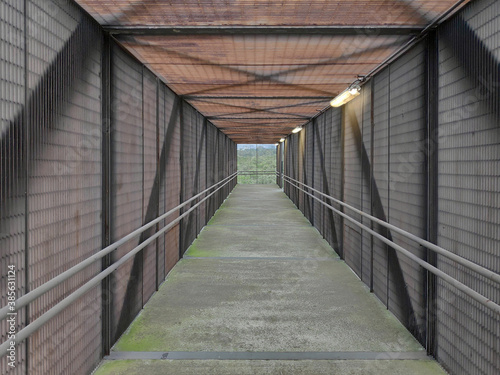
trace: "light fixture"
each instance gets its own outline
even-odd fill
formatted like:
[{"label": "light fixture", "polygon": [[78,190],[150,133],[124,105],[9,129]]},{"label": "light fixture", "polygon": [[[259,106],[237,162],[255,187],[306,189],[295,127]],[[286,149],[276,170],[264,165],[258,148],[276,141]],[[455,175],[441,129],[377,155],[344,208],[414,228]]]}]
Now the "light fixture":
[{"label": "light fixture", "polygon": [[285,141],[285,138],[281,138],[280,141],[281,143]]},{"label": "light fixture", "polygon": [[275,146],[279,146],[279,143],[275,143]]},{"label": "light fixture", "polygon": [[301,131],[302,130],[302,126],[297,126],[296,128],[292,130],[292,133],[297,133]]},{"label": "light fixture", "polygon": [[356,82],[351,85],[345,90],[333,99],[329,104],[333,107],[339,107],[345,104],[353,99],[360,94],[361,89],[358,83]]}]

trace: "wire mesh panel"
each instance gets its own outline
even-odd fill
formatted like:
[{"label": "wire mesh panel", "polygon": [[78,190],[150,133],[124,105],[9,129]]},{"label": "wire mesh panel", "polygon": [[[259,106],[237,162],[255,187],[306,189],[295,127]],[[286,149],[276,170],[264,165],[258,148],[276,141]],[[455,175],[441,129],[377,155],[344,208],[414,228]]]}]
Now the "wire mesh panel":
[{"label": "wire mesh panel", "polygon": [[[223,164],[222,166],[223,176],[222,178],[229,176],[229,153],[228,151],[229,139],[225,134],[221,132],[221,133],[223,137],[223,145],[224,149],[223,154]],[[222,201],[224,201],[225,200],[229,193],[229,185],[227,185],[222,189],[223,193],[223,196]]]},{"label": "wire mesh panel", "polygon": [[[500,165],[499,98],[498,93],[499,75],[498,71],[499,29],[495,27],[499,14],[498,1],[480,0],[470,4],[465,10],[442,28],[439,34],[439,122],[438,169],[439,173],[438,190],[439,201],[438,214],[438,244],[470,260],[496,272],[500,272],[499,244],[500,240],[500,192],[499,175]],[[497,315],[442,281],[438,279],[437,290],[437,357],[452,374],[497,374],[500,368],[500,322]],[[482,277],[443,257],[438,257],[438,267],[442,269],[497,303],[500,303],[500,288]]]},{"label": "wire mesh panel", "polygon": [[[231,140],[225,134],[225,154],[226,152],[225,159],[225,172],[226,176],[230,176],[230,144]],[[230,184],[226,186],[225,198],[229,195],[230,191]]]},{"label": "wire mesh panel", "polygon": [[[230,175],[231,175],[237,172],[237,144],[230,140],[229,144],[230,160]],[[232,191],[234,187],[235,187],[237,183],[237,179],[233,179],[230,184],[230,190]]]},{"label": "wire mesh panel", "polygon": [[[227,176],[231,175],[234,167],[234,162],[233,151],[234,143],[226,134],[227,147],[227,151],[226,149],[227,155]],[[228,184],[228,194],[230,193],[233,187],[231,182],[231,184]],[[237,169],[237,164],[236,166],[236,171]]]},{"label": "wire mesh panel", "polygon": [[[285,175],[290,176],[290,160],[289,145],[289,141],[288,136],[283,143],[282,141],[281,144],[283,148],[283,157],[284,173]],[[284,191],[287,196],[290,197],[290,184],[285,181],[284,182]]]},{"label": "wire mesh panel", "polygon": [[[224,168],[225,164],[225,135],[219,131],[217,135],[218,141],[218,153],[217,174],[218,177],[217,180],[218,181],[222,180],[225,176],[225,172]],[[220,189],[217,195],[217,208],[221,205],[225,197],[225,193],[224,189]]]},{"label": "wire mesh panel", "polygon": [[[300,158],[301,160],[300,153],[300,133],[296,133],[295,135],[294,133],[294,161],[293,159],[294,165],[294,177],[295,179],[300,181],[301,179],[301,174],[300,174],[302,169],[300,165]],[[296,188],[295,190],[295,194],[294,198],[296,207],[299,207],[300,203],[300,190]]]},{"label": "wire mesh panel", "polygon": [[[27,2],[27,33],[28,113],[26,130],[29,134],[28,199],[29,254],[27,263],[29,268],[28,290],[34,289],[98,251],[101,245],[101,115],[100,92],[101,34],[93,23],[69,1],[54,1],[32,0]],[[29,374],[90,372],[100,357],[101,322],[99,318],[101,310],[101,291],[96,287],[41,328],[29,340]],[[33,321],[100,271],[100,264],[96,263],[52,290],[29,306],[29,320]]]},{"label": "wire mesh panel", "polygon": [[[161,139],[161,145],[160,163],[165,163],[166,167],[164,180],[165,188],[165,211],[168,211],[180,204],[181,180],[181,173],[180,154],[181,150],[180,125],[180,99],[171,91],[165,87],[165,99],[163,104],[165,112],[165,120],[164,124],[165,130],[165,137]],[[165,272],[168,273],[179,259],[179,250],[180,224],[177,224],[165,234]],[[177,212],[168,217],[168,223],[178,217],[179,213]]]},{"label": "wire mesh panel", "polygon": [[[341,155],[342,151],[342,109],[333,109],[325,113],[325,116],[328,116],[325,131],[325,165],[326,175],[325,184],[329,195],[342,200],[342,159]],[[342,227],[342,221],[339,215],[333,214],[332,210],[328,210],[326,214],[328,221],[325,233],[327,234],[326,239],[335,250],[340,252]],[[334,207],[340,210],[342,206],[333,202],[328,202]]]},{"label": "wire mesh panel", "polygon": [[[165,144],[166,138],[167,117],[165,101],[166,101],[166,87],[162,83],[158,83],[157,113],[158,117],[158,184],[158,192],[159,196],[158,201],[158,216],[160,216],[167,212],[166,197],[166,185],[167,163],[167,159],[162,157],[163,148]],[[166,233],[157,238],[158,255],[156,267],[156,271],[158,276],[158,283],[162,282],[166,275]],[[158,230],[162,229],[168,223],[166,220],[162,220],[157,226]]]},{"label": "wire mesh panel", "polygon": [[[207,142],[206,136],[207,128],[206,121],[200,114],[198,117],[198,124],[197,129],[198,133],[197,152],[197,162],[196,166],[197,170],[197,176],[198,180],[197,185],[197,192],[205,190],[207,186],[206,183],[206,140]],[[206,202],[200,205],[196,212],[198,224],[197,225],[197,234],[205,226],[206,222]]]},{"label": "wire mesh panel", "polygon": [[[282,143],[279,143],[276,147],[276,170],[281,173],[282,173],[281,164],[282,163],[281,156],[282,158],[281,151]],[[276,177],[276,181],[277,185],[281,188],[283,187],[281,183],[281,179],[280,175],[277,175]]]},{"label": "wire mesh panel", "polygon": [[[2,26],[2,42],[8,42],[9,46],[2,45],[2,51],[16,50],[26,35],[28,50],[15,53],[17,69],[10,69],[10,54],[2,55],[2,71],[8,74],[9,82],[2,76],[2,158],[2,234],[8,226],[8,236],[2,235],[2,240],[18,237],[24,226],[19,226],[19,219],[27,219],[23,212],[16,214],[17,223],[9,218],[13,211],[20,209],[19,200],[13,193],[18,191],[20,177],[28,194],[27,209],[31,211],[28,226],[31,232],[27,242],[20,241],[1,247],[13,251],[28,243],[32,256],[28,258],[18,256],[15,263],[18,270],[17,286],[25,288],[24,263],[32,269],[28,283],[31,289],[92,253],[100,246],[100,227],[98,220],[100,209],[100,107],[98,99],[100,88],[100,50],[89,51],[89,43],[101,40],[99,33],[75,8],[64,2],[27,2],[26,16],[27,32],[24,36],[22,24],[14,31]],[[101,303],[88,304],[79,301],[33,336],[29,350],[32,355],[30,373],[87,371],[98,359],[100,340],[98,317]],[[35,318],[94,274],[96,267],[91,267],[64,285],[48,293],[44,301],[37,301],[31,305],[31,319]],[[19,20],[21,9],[2,2],[2,19],[13,23]],[[16,70],[27,67],[28,85],[18,80],[15,90],[9,84],[17,79]],[[21,104],[18,94],[22,91],[28,100],[25,109],[27,115],[21,118],[22,110],[16,105]],[[88,293],[87,298],[99,298],[99,290]],[[24,358],[24,348],[19,348],[17,358],[21,362]],[[87,326],[86,334],[75,340],[83,326]],[[6,171],[4,162],[13,161],[8,154],[18,160],[8,164],[10,171]],[[7,252],[2,251],[3,259],[13,264]],[[19,363],[14,372],[24,372],[23,364]],[[15,171],[21,162],[24,177]],[[24,316],[22,312],[18,315],[18,323],[23,324]],[[24,65],[24,57],[31,62],[29,66]],[[28,158],[22,157],[24,151],[30,154]],[[77,63],[65,64],[73,59]],[[5,106],[4,98],[10,103]]]},{"label": "wire mesh panel", "polygon": [[[421,43],[399,59],[391,66],[390,151],[390,206],[388,214],[389,222],[394,225],[422,238],[426,237],[426,185],[424,145],[425,139],[424,49]],[[409,301],[400,298],[395,290],[391,289],[390,301],[391,311],[402,311],[408,308],[405,304],[410,303],[409,311],[416,336],[420,338],[424,337],[425,324],[425,279],[426,275],[419,265],[403,256],[398,256],[399,263],[409,297]],[[391,233],[393,241],[423,259],[426,257],[425,250],[419,245],[396,233]],[[395,273],[391,273],[392,284],[399,284],[401,280],[395,279]]]},{"label": "wire mesh panel", "polygon": [[[226,167],[225,165],[226,176],[229,176],[231,173],[231,143],[233,143],[231,139],[226,135],[225,134],[226,146]],[[227,187],[225,197],[226,199],[227,197],[231,191],[231,185],[228,184]]]},{"label": "wire mesh panel", "polygon": [[[331,141],[332,133],[334,130],[333,118],[334,111],[327,111],[324,115],[324,120],[325,124],[323,144],[324,154],[323,178],[324,186],[324,193],[328,195],[332,195],[332,190],[330,184],[331,177],[332,153],[332,146]],[[332,245],[335,228],[333,227],[334,223],[334,215],[332,211],[326,208],[324,215],[323,232],[323,237]],[[323,198],[324,203],[331,204],[330,200]]]},{"label": "wire mesh panel", "polygon": [[[127,55],[117,47],[113,47],[112,81],[112,130],[111,134],[112,146],[112,201],[111,230],[113,243],[142,225],[143,211],[143,151],[142,124],[143,98],[142,67],[132,58]],[[115,341],[127,327],[142,307],[142,253],[133,258],[112,274],[112,319],[113,325],[112,336]],[[122,246],[114,252],[114,260],[117,260],[139,244],[137,239]]]},{"label": "wire mesh panel", "polygon": [[[179,98],[136,60],[114,44],[111,50],[111,77],[102,66],[108,51],[100,28],[69,0],[6,1],[0,4],[2,67],[0,74],[1,93],[0,154],[0,237],[2,274],[0,285],[2,307],[7,303],[8,266],[16,266],[16,297],[41,285],[99,251],[106,240],[102,229],[108,227],[114,242],[180,203],[180,127]],[[14,368],[9,368],[6,357],[1,360],[2,371],[14,374],[84,374],[92,371],[101,358],[103,348],[104,304],[108,302],[111,313],[111,344],[120,336],[179,257],[179,225],[115,272],[110,278],[110,289],[103,294],[100,287],[95,288],[35,332],[28,341],[18,345]],[[206,136],[208,129],[202,116],[189,107],[186,111],[191,128],[195,129],[195,140],[187,139],[187,177],[195,169],[197,174],[186,179],[184,195],[194,194],[206,187]],[[22,309],[17,315],[16,333],[29,321],[33,321],[101,271],[102,262],[96,262],[29,305],[29,320]],[[235,169],[236,147],[231,140],[210,124],[218,155],[214,159],[214,183]],[[103,107],[108,99],[111,103],[111,150],[106,149]],[[117,260],[147,238],[147,234],[123,245],[113,253],[113,261]],[[194,237],[205,223],[204,206],[193,217],[196,225],[185,232]],[[108,151],[111,155],[111,191],[107,191],[103,177],[108,167]],[[2,339],[7,339],[7,321],[1,321]],[[105,204],[111,202],[109,221]]]},{"label": "wire mesh panel", "polygon": [[[196,158],[197,132],[196,125],[196,113],[192,107],[184,103],[182,106],[182,119],[181,123],[182,135],[182,152],[182,200],[184,201],[194,196],[195,188]],[[181,254],[185,252],[196,236],[196,214],[193,212],[182,220],[181,233]]]},{"label": "wire mesh panel", "polygon": [[[293,134],[288,137],[288,152],[290,156],[289,175],[292,178],[297,180],[299,176],[298,165],[299,154],[298,141],[298,134]],[[290,191],[289,196],[293,203],[298,207],[298,189],[294,186],[290,184]]]},{"label": "wire mesh panel", "polygon": [[[418,44],[363,86],[362,95],[345,106],[345,135],[344,154],[335,151],[341,149],[341,119],[335,120],[336,110],[329,110],[304,128],[305,148],[296,150],[294,136],[288,137],[285,146],[285,174],[297,178],[300,168],[295,167],[294,152],[303,157],[305,183],[336,197],[336,181],[342,181],[342,164],[337,161],[345,160],[343,195],[345,202],[387,221],[422,238],[429,236],[430,215],[429,194],[428,178],[431,173],[430,159],[438,146],[438,244],[497,273],[500,269],[500,259],[497,251],[500,234],[498,174],[500,160],[498,124],[500,116],[498,81],[500,76],[498,70],[499,31],[494,26],[500,11],[496,1],[482,0],[471,4],[441,28],[439,35],[439,87],[427,87],[430,92],[439,90],[439,143],[429,147],[425,138],[432,121],[430,112],[432,95],[426,96],[425,85],[431,73],[426,71],[426,53],[424,44]],[[437,323],[437,356],[452,374],[496,374],[500,366],[500,322],[494,314],[438,279],[436,301],[427,301],[428,276],[419,267],[367,233],[350,224],[344,224],[344,248],[346,260],[367,284],[372,285],[376,294],[421,343],[428,334],[427,324]],[[438,267],[498,303],[500,299],[500,289],[489,281],[442,257],[438,257]],[[331,219],[318,203],[309,208],[306,199],[303,208],[299,198],[299,207],[328,240],[332,242]],[[425,250],[402,236],[373,224],[375,230],[422,258],[426,258]],[[285,191],[295,203],[294,189],[285,187]],[[370,227],[370,221],[354,216]],[[437,311],[428,310],[435,303]]]},{"label": "wire mesh panel", "polygon": [[[221,147],[219,143],[219,138],[220,140],[219,134],[216,130],[215,126],[214,128],[214,146],[213,150],[214,154],[213,165],[214,183],[216,183],[219,179],[219,159],[220,155],[219,148]],[[219,194],[217,193],[213,195],[214,209],[214,214],[220,204]]]},{"label": "wire mesh panel", "polygon": [[[362,164],[361,151],[362,143],[360,127],[363,121],[363,96],[359,96],[354,100],[346,105],[344,109],[345,110],[344,165],[344,202],[358,209],[361,209],[362,181]],[[362,266],[361,237],[361,231],[359,227],[344,219],[343,250],[346,263],[361,277]],[[346,208],[345,213],[357,221],[361,220],[360,215],[354,213]]]},{"label": "wire mesh panel", "polygon": [[[371,168],[373,162],[371,153],[372,151],[371,137],[372,133],[372,105],[371,100],[372,88],[372,84],[368,84],[363,87],[362,93],[363,109],[362,122],[360,123],[361,139],[360,145],[361,147],[360,153],[361,159],[361,187],[362,191],[361,198],[361,206],[363,211],[372,215],[371,200],[371,184],[372,172]],[[372,236],[365,230],[361,229],[362,243],[362,268],[361,277],[364,282],[371,287],[372,259]],[[366,226],[371,227],[371,220],[362,216],[361,221]]]},{"label": "wire mesh panel", "polygon": [[[156,95],[157,85],[155,76],[147,70],[143,70],[143,88],[142,92],[143,108],[143,183],[143,211],[142,223],[145,224],[158,216],[159,192],[155,181],[157,170],[158,148],[157,139],[157,99]],[[156,289],[156,283],[157,243],[154,241],[142,251],[143,255],[143,303],[149,299]],[[152,229],[149,234],[153,233]]]},{"label": "wire mesh panel", "polygon": [[[207,183],[209,187],[216,183],[217,176],[216,173],[217,168],[216,161],[217,154],[216,150],[217,144],[217,128],[210,123],[208,123],[207,126],[207,173]],[[208,210],[207,215],[207,219],[215,213],[216,207],[215,195],[207,199],[207,208]]]},{"label": "wire mesh panel", "polygon": [[[219,133],[222,137],[221,141],[223,146],[222,153],[222,161],[221,170],[222,174],[221,179],[226,177],[228,174],[228,150],[227,152],[228,139],[226,135],[222,133]],[[222,190],[221,188],[222,196],[222,201],[224,200],[228,193],[228,189],[229,189],[227,185],[226,184]]]},{"label": "wire mesh panel", "polygon": [[[305,184],[314,188],[314,182],[313,178],[314,174],[314,131],[313,122],[309,122],[305,128],[304,127],[306,139],[305,151],[306,157],[304,179]],[[314,219],[313,214],[313,209],[314,201],[312,197],[306,196],[304,207],[304,215],[312,224]]]},{"label": "wire mesh panel", "polygon": [[[374,209],[373,215],[384,220],[388,206],[388,195],[389,173],[388,169],[389,161],[389,126],[388,122],[389,118],[389,68],[374,77],[374,108],[373,161],[373,175],[372,196],[373,200],[372,205]],[[388,269],[388,263],[387,246],[380,240],[373,238],[373,267],[374,271],[373,280],[373,288],[375,293],[383,302],[387,304],[388,289],[387,279]],[[378,233],[386,233],[382,227],[374,226]]]},{"label": "wire mesh panel", "polygon": [[[330,152],[330,146],[328,137],[330,128],[332,125],[332,111],[321,114],[318,118],[320,139],[319,147],[322,157],[319,161],[320,162],[322,183],[323,184],[322,191],[330,195],[331,193],[327,175],[329,162],[328,160]],[[323,224],[321,230],[323,237],[326,238],[331,236],[331,231],[330,220],[333,216],[329,209],[323,206],[322,218]],[[328,203],[327,198],[321,197],[322,202]]]},{"label": "wire mesh panel", "polygon": [[[298,161],[298,173],[297,180],[304,182],[305,167],[306,159],[306,155],[305,151],[306,145],[306,132],[304,128],[298,134],[298,151],[297,155]],[[304,209],[306,196],[304,192],[298,189],[298,203],[297,207],[304,213]],[[302,188],[304,186],[298,185]]]},{"label": "wire mesh panel", "polygon": [[[313,177],[313,185],[316,190],[322,191],[323,187],[322,160],[324,160],[323,151],[321,146],[322,142],[319,118],[318,118],[313,121],[312,125],[314,136],[314,150]],[[322,219],[323,217],[323,206],[316,200],[312,200],[313,208],[313,213],[314,215],[313,224],[321,234],[323,225]],[[314,195],[318,196],[317,194]]]},{"label": "wire mesh panel", "polygon": [[[27,259],[26,250],[26,212],[25,208],[26,172],[27,159],[23,154],[27,151],[26,140],[27,133],[24,126],[23,106],[25,102],[25,90],[26,86],[24,74],[25,64],[24,31],[25,27],[24,14],[24,3],[16,0],[2,2],[3,12],[0,18],[0,27],[2,31],[0,38],[0,48],[2,52],[2,68],[0,72],[0,86],[2,90],[0,97],[0,218],[0,271],[1,276],[0,281],[1,305],[5,306],[8,301],[9,266],[14,266],[16,284],[14,288],[17,297],[26,293],[26,280],[27,274],[25,266]],[[17,367],[10,369],[9,374],[22,374],[26,373],[25,362],[26,347],[24,343],[17,346],[17,357],[13,364]],[[9,323],[4,319],[0,325],[2,343],[8,339]],[[16,332],[26,324],[26,318],[23,311],[19,311],[15,326]],[[7,357],[3,357],[0,361],[1,369],[9,370]]]}]

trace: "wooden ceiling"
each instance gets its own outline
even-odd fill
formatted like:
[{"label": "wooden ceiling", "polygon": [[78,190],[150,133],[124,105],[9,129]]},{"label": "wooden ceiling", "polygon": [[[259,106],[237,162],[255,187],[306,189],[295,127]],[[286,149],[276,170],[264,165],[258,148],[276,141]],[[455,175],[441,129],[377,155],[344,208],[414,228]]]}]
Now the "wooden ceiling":
[{"label": "wooden ceiling", "polygon": [[237,143],[274,143],[297,126],[305,123],[329,105],[329,101],[359,77],[367,75],[434,21],[439,19],[457,4],[457,0],[346,0],[342,1],[312,0],[307,1],[291,0],[189,0],[185,1],[135,0],[76,0],[84,8],[127,49],[154,72],[176,93],[181,96]]}]

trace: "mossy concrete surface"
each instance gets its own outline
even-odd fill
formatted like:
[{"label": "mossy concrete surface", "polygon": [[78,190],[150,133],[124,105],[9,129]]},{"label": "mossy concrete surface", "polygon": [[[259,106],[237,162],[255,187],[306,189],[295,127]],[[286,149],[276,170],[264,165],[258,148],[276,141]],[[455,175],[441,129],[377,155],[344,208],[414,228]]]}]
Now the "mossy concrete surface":
[{"label": "mossy concrete surface", "polygon": [[303,226],[297,227],[283,226],[277,231],[275,227],[265,226],[246,227],[234,226],[208,225],[203,230],[184,256],[191,257],[296,257],[306,258],[310,257],[319,258],[325,257],[332,258],[338,258],[338,256],[329,245],[312,226]]},{"label": "mossy concrete surface", "polygon": [[241,207],[221,207],[211,219],[208,225],[243,226],[272,226],[276,228],[276,235],[279,235],[279,227],[309,225],[308,221],[297,208],[278,209],[270,207],[262,207],[258,208],[254,206],[244,209]]},{"label": "mossy concrete surface", "polygon": [[292,374],[297,375],[330,375],[334,374],[351,375],[417,375],[444,374],[435,361],[418,360],[397,361],[399,360],[363,361],[313,361],[309,360],[301,361],[225,361],[207,360],[203,361],[141,360],[131,361],[106,361],[95,375],[125,375],[136,374],[159,375],[171,374],[180,375],[286,375]]},{"label": "mossy concrete surface", "polygon": [[359,351],[415,351],[423,349],[413,338],[375,298],[343,263],[336,261],[307,259],[301,260],[285,260],[189,259],[183,261],[174,268],[167,281],[116,345],[116,350],[135,351]]},{"label": "mossy concrete surface", "polygon": [[[115,346],[113,351],[177,352],[421,352],[425,350],[339,258],[321,236],[306,220],[277,186],[238,185],[180,262],[173,269],[165,282]],[[136,373],[159,374],[344,374],[445,374],[435,362],[424,360],[384,360],[358,361],[302,360],[298,361],[186,360],[120,360],[105,362],[96,374],[132,374]]]}]

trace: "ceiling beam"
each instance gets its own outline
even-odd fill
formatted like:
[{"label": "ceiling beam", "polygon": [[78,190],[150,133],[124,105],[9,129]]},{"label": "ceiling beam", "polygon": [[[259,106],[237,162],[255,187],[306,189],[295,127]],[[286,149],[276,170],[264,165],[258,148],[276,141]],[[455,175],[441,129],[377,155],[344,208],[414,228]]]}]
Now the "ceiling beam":
[{"label": "ceiling beam", "polygon": [[420,33],[425,26],[387,25],[351,26],[162,26],[155,25],[137,26],[111,25],[103,25],[104,30],[114,35],[143,35],[147,36],[152,35],[168,36],[177,35],[286,35],[348,35],[357,36],[404,35],[416,35]]},{"label": "ceiling beam", "polygon": [[242,116],[234,117],[228,117],[231,115],[221,116],[206,116],[207,119],[212,120],[292,120],[305,119],[309,119],[312,117],[310,116],[302,115],[284,116],[280,116],[278,113],[277,116],[271,117],[248,117]]},{"label": "ceiling beam", "polygon": [[298,95],[294,96],[242,96],[220,95],[221,96],[195,95],[180,95],[183,99],[196,101],[195,100],[213,99],[218,100],[223,99],[246,100],[316,100],[314,99],[329,101],[333,98],[333,95],[329,96],[302,96]]}]

